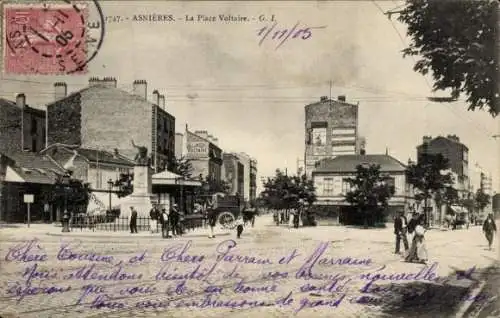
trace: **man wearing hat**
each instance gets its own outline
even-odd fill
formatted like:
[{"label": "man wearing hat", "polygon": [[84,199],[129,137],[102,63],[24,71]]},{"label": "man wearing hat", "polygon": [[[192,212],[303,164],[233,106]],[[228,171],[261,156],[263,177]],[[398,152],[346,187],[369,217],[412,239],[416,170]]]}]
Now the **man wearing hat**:
[{"label": "man wearing hat", "polygon": [[172,208],[169,217],[170,225],[172,230],[172,234],[175,236],[180,234],[179,231],[178,225],[179,221],[179,215],[178,206],[175,202],[172,206]]}]

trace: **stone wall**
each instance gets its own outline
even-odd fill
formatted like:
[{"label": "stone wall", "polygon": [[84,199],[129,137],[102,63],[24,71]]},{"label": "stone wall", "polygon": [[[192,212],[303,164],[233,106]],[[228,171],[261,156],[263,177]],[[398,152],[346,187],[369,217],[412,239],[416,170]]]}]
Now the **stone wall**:
[{"label": "stone wall", "polygon": [[81,144],[82,137],[81,132],[82,119],[81,114],[82,109],[81,106],[81,94],[75,94],[73,95],[49,105],[48,108],[48,141],[49,145],[56,143],[60,143],[72,145]]}]

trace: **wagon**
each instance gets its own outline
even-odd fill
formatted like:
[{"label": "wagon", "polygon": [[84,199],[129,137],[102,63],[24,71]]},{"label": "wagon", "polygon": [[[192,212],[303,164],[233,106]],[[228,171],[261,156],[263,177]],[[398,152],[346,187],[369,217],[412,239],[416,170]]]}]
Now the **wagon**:
[{"label": "wagon", "polygon": [[228,195],[221,193],[217,193],[213,195],[202,195],[197,198],[202,202],[204,207],[208,207],[211,202],[217,215],[217,222],[222,228],[226,229],[230,229],[235,227],[235,221],[238,216],[240,216],[242,210],[241,199],[238,195]]}]

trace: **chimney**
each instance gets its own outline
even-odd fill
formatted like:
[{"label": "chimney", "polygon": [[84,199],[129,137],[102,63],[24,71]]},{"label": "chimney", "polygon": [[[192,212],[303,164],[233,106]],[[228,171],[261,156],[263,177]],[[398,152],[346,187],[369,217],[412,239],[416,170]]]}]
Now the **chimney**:
[{"label": "chimney", "polygon": [[430,136],[423,136],[423,143],[426,144],[427,144],[431,141],[432,137]]},{"label": "chimney", "polygon": [[342,102],[346,102],[346,96],[344,95],[339,95],[337,99],[338,99],[338,101]]},{"label": "chimney", "polygon": [[163,109],[165,110],[165,96],[163,95],[159,95],[159,106]]},{"label": "chimney", "polygon": [[102,81],[101,80],[101,84],[105,86],[105,87],[109,87],[116,88],[117,86],[117,80],[113,77],[104,77]]},{"label": "chimney", "polygon": [[328,100],[328,96],[321,96],[320,99],[321,102],[327,101]]},{"label": "chimney", "polygon": [[158,91],[159,90],[154,90],[152,94],[153,94],[153,103],[157,105],[157,106],[161,105],[159,103],[160,95]]},{"label": "chimney", "polygon": [[89,78],[89,86],[94,86],[99,85],[101,81],[100,80],[98,77],[93,77]]},{"label": "chimney", "polygon": [[16,97],[16,105],[23,110],[26,105],[26,97],[24,93],[18,93]]},{"label": "chimney", "polygon": [[133,83],[133,94],[138,96],[144,99],[145,100],[147,100],[147,82],[144,80],[135,80]]},{"label": "chimney", "polygon": [[67,96],[67,84],[63,82],[58,82],[54,83],[54,100],[56,101],[61,99]]}]

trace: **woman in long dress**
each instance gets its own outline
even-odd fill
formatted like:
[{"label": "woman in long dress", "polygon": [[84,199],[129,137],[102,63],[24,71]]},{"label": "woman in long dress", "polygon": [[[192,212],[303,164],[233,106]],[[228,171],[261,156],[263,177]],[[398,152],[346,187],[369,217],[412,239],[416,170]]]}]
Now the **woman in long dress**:
[{"label": "woman in long dress", "polygon": [[422,215],[421,215],[418,223],[415,228],[415,232],[412,243],[411,247],[408,254],[405,259],[405,261],[409,262],[426,263],[428,259],[427,251],[425,241],[425,233],[426,231],[423,225],[425,221]]}]

